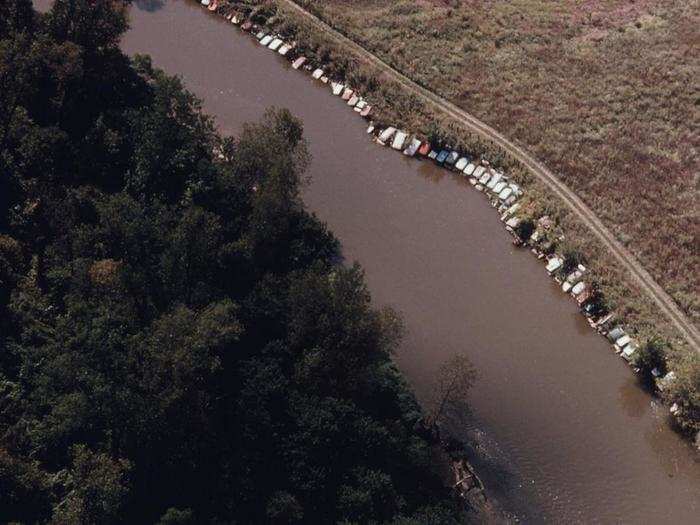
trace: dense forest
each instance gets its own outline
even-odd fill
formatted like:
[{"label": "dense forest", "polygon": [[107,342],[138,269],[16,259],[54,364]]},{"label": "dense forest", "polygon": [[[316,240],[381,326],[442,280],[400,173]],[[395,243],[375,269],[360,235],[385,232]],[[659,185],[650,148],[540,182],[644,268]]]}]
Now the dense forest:
[{"label": "dense forest", "polygon": [[29,0],[0,1],[0,495],[0,522],[88,524],[119,523],[455,523],[461,514],[432,466],[430,446],[415,428],[423,414],[390,360],[402,329],[394,314],[373,309],[360,267],[341,265],[338,242],[320,221],[305,210],[300,195],[309,158],[300,122],[284,110],[269,110],[260,123],[247,125],[237,138],[222,138],[181,81],[153,68],[147,56],[130,60],[117,47],[128,22],[126,4],[111,0],[57,0],[49,14],[36,14]]}]

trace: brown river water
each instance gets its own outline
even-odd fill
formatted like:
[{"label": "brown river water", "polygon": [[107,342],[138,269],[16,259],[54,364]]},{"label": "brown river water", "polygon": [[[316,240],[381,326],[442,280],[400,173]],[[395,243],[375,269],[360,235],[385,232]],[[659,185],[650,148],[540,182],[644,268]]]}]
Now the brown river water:
[{"label": "brown river water", "polygon": [[342,243],[345,260],[361,262],[376,304],[393,306],[404,315],[408,335],[395,359],[421,400],[429,394],[439,365],[455,353],[467,353],[480,374],[470,397],[470,411],[451,421],[458,435],[474,442],[475,463],[490,495],[526,523],[700,523],[700,461],[695,452],[667,427],[666,410],[638,387],[633,373],[587,324],[574,305],[546,275],[543,265],[527,251],[515,248],[486,199],[458,177],[424,162],[414,161],[372,143],[365,133],[366,123],[322,86],[224,21],[185,1],[136,0],[131,15],[132,28],[122,41],[125,52],[151,54],[155,65],[181,77],[188,88],[204,100],[204,109],[214,116],[222,133],[235,134],[244,122],[256,120],[271,105],[286,107],[303,120],[313,156],[311,183],[303,195],[308,208],[329,224]]}]

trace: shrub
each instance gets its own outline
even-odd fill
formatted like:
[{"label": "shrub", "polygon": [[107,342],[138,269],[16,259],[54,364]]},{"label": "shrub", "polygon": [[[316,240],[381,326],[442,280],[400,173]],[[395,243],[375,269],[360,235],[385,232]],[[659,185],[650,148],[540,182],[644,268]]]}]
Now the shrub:
[{"label": "shrub", "polygon": [[567,248],[563,254],[564,262],[561,269],[561,273],[564,276],[568,275],[574,271],[575,271],[579,264],[585,264],[585,259],[582,253],[577,250],[572,248]]},{"label": "shrub", "polygon": [[634,365],[640,369],[642,379],[648,386],[652,386],[654,381],[653,370],[656,368],[661,375],[665,375],[667,370],[666,363],[666,349],[667,345],[658,338],[652,338],[645,343],[635,354]]},{"label": "shrub", "polygon": [[518,224],[514,230],[519,239],[523,242],[527,242],[531,236],[534,232],[536,227],[534,221],[528,218],[523,220]]},{"label": "shrub", "polygon": [[696,354],[686,354],[678,361],[674,363],[676,378],[668,384],[668,388],[664,393],[665,399],[670,403],[676,403],[679,409],[676,415],[676,420],[681,430],[689,434],[694,434],[700,432],[700,357]]}]

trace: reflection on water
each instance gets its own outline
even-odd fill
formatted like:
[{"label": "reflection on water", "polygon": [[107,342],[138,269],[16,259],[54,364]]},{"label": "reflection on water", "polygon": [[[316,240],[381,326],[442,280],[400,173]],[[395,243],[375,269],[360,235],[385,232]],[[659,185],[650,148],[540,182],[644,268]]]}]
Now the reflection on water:
[{"label": "reflection on water", "polygon": [[696,454],[692,455],[688,463],[688,457],[676,454],[669,454],[669,450],[668,441],[665,435],[671,422],[667,407],[657,401],[652,401],[650,405],[650,409],[656,420],[656,424],[645,433],[645,438],[654,453],[659,464],[670,478],[681,476],[688,477],[698,484],[700,484],[700,476],[698,473],[698,465],[700,465],[700,454]]},{"label": "reflection on water", "polygon": [[[590,333],[591,329],[590,325],[588,323],[583,317],[578,310],[576,310],[571,312],[572,324],[575,328],[577,333],[582,336],[584,336]],[[557,293],[563,293],[559,285],[555,283],[557,287]]]},{"label": "reflection on water", "polygon": [[135,0],[134,5],[140,10],[150,12],[154,12],[159,10],[163,8],[165,1],[163,0]]},{"label": "reflection on water", "polygon": [[640,418],[649,412],[650,404],[650,397],[644,393],[635,377],[631,377],[622,383],[618,390],[618,397],[621,407],[627,415],[636,419]]},{"label": "reflection on water", "polygon": [[445,170],[440,170],[436,169],[431,165],[427,163],[419,163],[418,171],[422,177],[426,180],[434,183],[438,183],[446,177],[447,173]]}]

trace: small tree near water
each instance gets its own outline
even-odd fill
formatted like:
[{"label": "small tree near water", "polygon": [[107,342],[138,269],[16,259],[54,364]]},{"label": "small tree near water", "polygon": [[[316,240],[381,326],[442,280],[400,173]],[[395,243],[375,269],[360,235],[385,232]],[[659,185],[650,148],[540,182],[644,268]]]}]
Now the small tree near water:
[{"label": "small tree near water", "polygon": [[563,254],[564,263],[563,264],[560,271],[563,277],[567,276],[571,273],[577,268],[579,264],[585,264],[585,259],[582,253],[575,249],[571,248],[565,250]]},{"label": "small tree near water", "polygon": [[521,221],[516,227],[514,231],[520,240],[524,243],[528,241],[536,229],[536,225],[532,219],[528,218]]},{"label": "small tree near water", "polygon": [[426,426],[431,429],[440,421],[449,407],[466,402],[469,391],[473,385],[477,376],[476,370],[470,360],[464,355],[456,354],[445,362],[439,369],[434,390],[434,397],[426,421]]},{"label": "small tree near water", "polygon": [[657,369],[660,375],[664,375],[667,371],[666,366],[666,344],[658,338],[652,338],[637,351],[635,356],[634,363],[640,370],[643,379],[650,387],[653,383],[653,377],[652,370]]}]

